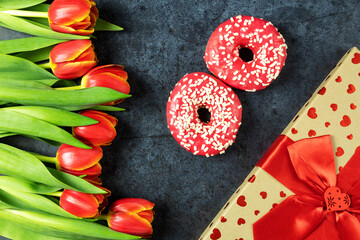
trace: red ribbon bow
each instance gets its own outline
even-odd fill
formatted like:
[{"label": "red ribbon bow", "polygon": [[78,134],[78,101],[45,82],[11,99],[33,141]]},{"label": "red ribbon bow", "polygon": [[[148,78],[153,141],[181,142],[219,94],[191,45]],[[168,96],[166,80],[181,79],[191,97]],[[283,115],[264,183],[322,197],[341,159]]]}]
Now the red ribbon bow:
[{"label": "red ribbon bow", "polygon": [[335,240],[360,240],[360,146],[356,149],[355,153],[337,176],[330,136],[325,136],[302,140],[295,142],[285,136],[280,136],[258,164],[262,168],[296,194],[286,199],[260,219],[253,226],[255,240],[273,239],[278,240],[282,239],[291,240],[309,239],[314,240],[330,239]]}]

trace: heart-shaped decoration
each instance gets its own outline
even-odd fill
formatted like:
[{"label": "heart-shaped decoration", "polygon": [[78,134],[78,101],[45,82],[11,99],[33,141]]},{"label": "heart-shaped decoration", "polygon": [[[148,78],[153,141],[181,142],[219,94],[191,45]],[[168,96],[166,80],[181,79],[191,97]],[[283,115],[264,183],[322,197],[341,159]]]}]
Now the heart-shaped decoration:
[{"label": "heart-shaped decoration", "polygon": [[326,88],[324,87],[318,91],[319,96],[320,95],[324,95],[326,92]]},{"label": "heart-shaped decoration", "polygon": [[355,53],[354,56],[351,61],[352,61],[352,63],[356,64],[360,63],[360,53]]},{"label": "heart-shaped decoration", "polygon": [[346,137],[350,140],[354,139],[353,138],[353,134],[351,134]]},{"label": "heart-shaped decoration", "polygon": [[254,213],[256,216],[261,212],[259,210],[255,210]]},{"label": "heart-shaped decoration", "polygon": [[358,107],[353,103],[350,104],[350,109],[353,110],[354,110]]},{"label": "heart-shaped decoration", "polygon": [[237,200],[237,204],[242,207],[244,207],[248,204],[247,203],[245,200],[245,196],[241,195]]},{"label": "heart-shaped decoration", "polygon": [[341,147],[337,147],[337,151],[336,151],[335,155],[338,157],[342,156],[344,153],[344,151]]},{"label": "heart-shaped decoration", "polygon": [[292,134],[297,134],[299,132],[294,128],[291,129]]},{"label": "heart-shaped decoration", "polygon": [[210,235],[210,239],[214,240],[218,240],[221,236],[221,233],[219,229],[215,228],[214,227],[212,234]]},{"label": "heart-shaped decoration", "polygon": [[325,190],[324,196],[327,209],[329,212],[332,211],[341,211],[345,210],[350,206],[351,202],[351,200],[348,194],[344,193],[341,193],[340,189],[337,187],[331,187]]},{"label": "heart-shaped decoration", "polygon": [[333,111],[336,111],[338,107],[336,103],[335,105],[334,103],[329,106],[331,107]]},{"label": "heart-shaped decoration", "polygon": [[223,223],[227,221],[227,219],[223,216],[221,216],[220,221]]},{"label": "heart-shaped decoration", "polygon": [[316,119],[318,115],[317,116],[316,109],[313,107],[309,109],[307,114],[310,118],[315,119]]},{"label": "heart-shaped decoration", "polygon": [[261,192],[260,193],[260,194],[262,198],[262,199],[266,199],[267,197],[267,192],[263,191]]},{"label": "heart-shaped decoration", "polygon": [[342,80],[341,76],[339,76],[334,80],[339,83],[342,81]]},{"label": "heart-shaped decoration", "polygon": [[350,125],[351,124],[351,120],[349,116],[345,115],[344,115],[342,119],[342,121],[340,121],[340,125],[343,127],[346,127]]},{"label": "heart-shaped decoration", "polygon": [[325,122],[325,127],[329,127],[330,126],[330,122]]},{"label": "heart-shaped decoration", "polygon": [[246,223],[245,219],[241,218],[239,218],[237,222],[238,225],[241,225]]},{"label": "heart-shaped decoration", "polygon": [[314,130],[309,130],[308,135],[310,137],[316,136],[316,131]]},{"label": "heart-shaped decoration", "polygon": [[280,197],[284,198],[285,196],[286,198],[286,192],[285,194],[282,190],[280,193]]},{"label": "heart-shaped decoration", "polygon": [[353,84],[349,84],[348,86],[347,93],[352,94],[354,92],[355,92],[356,89],[354,85]]},{"label": "heart-shaped decoration", "polygon": [[252,175],[248,180],[249,183],[253,183],[255,181],[256,177],[255,175]]}]

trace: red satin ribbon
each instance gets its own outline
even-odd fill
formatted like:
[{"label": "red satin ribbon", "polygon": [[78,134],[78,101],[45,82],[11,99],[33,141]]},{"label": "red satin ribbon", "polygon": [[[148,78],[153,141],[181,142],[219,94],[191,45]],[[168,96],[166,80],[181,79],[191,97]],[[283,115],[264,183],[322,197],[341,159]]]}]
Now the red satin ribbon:
[{"label": "red satin ribbon", "polygon": [[[312,240],[360,240],[360,147],[357,148],[354,154],[337,176],[336,171],[331,140],[330,136],[326,136],[306,139],[295,142],[286,136],[279,136],[275,142],[257,165],[270,174],[289,189],[296,194],[289,197],[255,223],[253,224],[254,236],[254,240],[299,240],[303,239]],[[324,200],[324,193],[327,188],[337,186],[342,192],[350,195],[351,203],[350,207],[343,211],[336,211],[330,212],[326,209]]]}]

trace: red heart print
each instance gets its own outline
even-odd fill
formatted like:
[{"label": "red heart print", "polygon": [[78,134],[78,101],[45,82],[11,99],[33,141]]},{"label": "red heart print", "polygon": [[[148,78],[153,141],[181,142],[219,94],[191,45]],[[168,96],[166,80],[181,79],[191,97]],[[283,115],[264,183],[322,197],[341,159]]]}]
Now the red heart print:
[{"label": "red heart print", "polygon": [[347,93],[352,94],[354,92],[355,92],[356,89],[354,85],[353,84],[349,84],[348,86]]},{"label": "red heart print", "polygon": [[227,219],[223,216],[221,216],[220,221],[223,223],[227,221]]},{"label": "red heart print", "polygon": [[245,196],[241,195],[237,200],[237,204],[242,207],[244,207],[248,204],[247,203],[245,200]]},{"label": "red heart print", "polygon": [[339,83],[342,81],[342,80],[341,76],[339,76],[334,80]]},{"label": "red heart print", "polygon": [[338,107],[336,103],[335,105],[334,103],[329,106],[331,107],[333,111],[336,111]]},{"label": "red heart print", "polygon": [[340,121],[340,125],[343,127],[346,127],[350,125],[351,124],[351,120],[349,116],[345,115],[344,115],[342,119],[342,121]]},{"label": "red heart print", "polygon": [[299,132],[294,128],[291,129],[292,134],[297,134]]},{"label": "red heart print", "polygon": [[238,225],[241,225],[246,223],[245,219],[241,218],[239,218],[237,222]]},{"label": "red heart print", "polygon": [[354,139],[353,138],[353,135],[351,134],[346,137],[350,140]]},{"label": "red heart print", "polygon": [[221,237],[221,233],[219,229],[215,228],[214,227],[212,234],[211,233],[210,238],[213,240],[217,240]]},{"label": "red heart print", "polygon": [[354,110],[358,107],[353,103],[350,104],[350,109],[353,110]]},{"label": "red heart print", "polygon": [[310,130],[308,133],[308,135],[309,137],[316,136],[316,131],[314,130]]},{"label": "red heart print", "polygon": [[326,92],[326,88],[324,87],[318,91],[319,96],[320,95],[324,95]]},{"label": "red heart print", "polygon": [[330,126],[330,122],[325,122],[325,127],[329,127]]},{"label": "red heart print", "polygon": [[252,175],[248,180],[249,183],[253,183],[255,181],[256,177],[255,175]]},{"label": "red heart print", "polygon": [[273,203],[272,206],[272,208],[276,208],[274,207],[278,206],[278,203]]},{"label": "red heart print", "polygon": [[355,53],[354,56],[351,61],[352,61],[352,63],[356,64],[360,63],[360,53]]},{"label": "red heart print", "polygon": [[267,197],[267,192],[263,191],[261,192],[260,193],[260,194],[262,198],[262,199],[266,199]]},{"label": "red heart print", "polygon": [[316,109],[313,107],[309,109],[307,114],[310,118],[315,119],[317,118]]},{"label": "red heart print", "polygon": [[340,189],[337,187],[331,187],[325,190],[324,196],[327,209],[329,212],[334,211],[341,211],[345,210],[350,206],[351,202],[351,200],[348,194],[345,193],[341,193]]},{"label": "red heart print", "polygon": [[285,194],[282,190],[280,193],[280,197],[284,198],[285,196],[286,198],[286,192]]},{"label": "red heart print", "polygon": [[254,214],[255,214],[256,217],[260,212],[259,210],[255,210]]},{"label": "red heart print", "polygon": [[336,153],[334,154],[338,157],[342,156],[344,154],[344,150],[340,147],[338,147]]}]

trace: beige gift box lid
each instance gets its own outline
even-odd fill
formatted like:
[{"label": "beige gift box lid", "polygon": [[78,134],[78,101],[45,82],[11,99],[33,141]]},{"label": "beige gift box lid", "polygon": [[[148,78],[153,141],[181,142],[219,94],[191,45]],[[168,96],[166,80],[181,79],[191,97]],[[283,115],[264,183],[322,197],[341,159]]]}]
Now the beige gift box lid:
[{"label": "beige gift box lid", "polygon": [[[306,138],[330,134],[332,139],[337,170],[346,164],[358,146],[360,146],[360,51],[355,47],[347,52],[293,119],[281,134],[289,137],[294,141]],[[220,211],[200,237],[199,240],[249,240],[253,239],[253,233],[252,224],[254,223],[287,197],[293,194],[292,192],[270,175],[259,167],[256,166]]]}]

